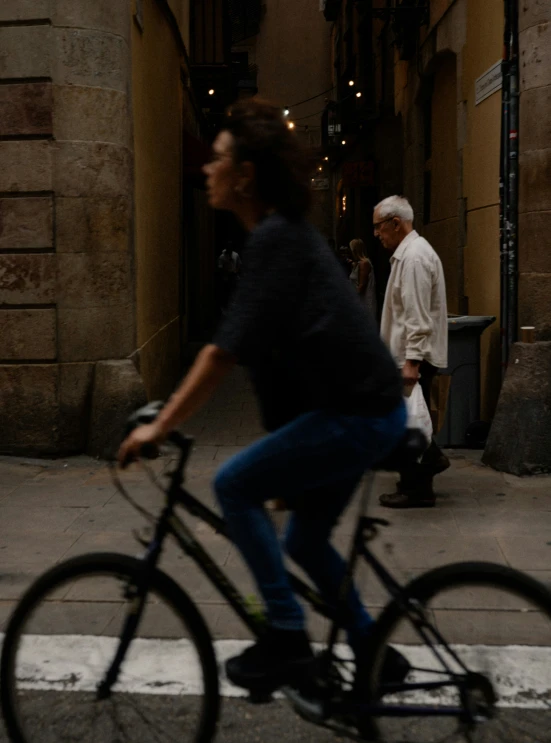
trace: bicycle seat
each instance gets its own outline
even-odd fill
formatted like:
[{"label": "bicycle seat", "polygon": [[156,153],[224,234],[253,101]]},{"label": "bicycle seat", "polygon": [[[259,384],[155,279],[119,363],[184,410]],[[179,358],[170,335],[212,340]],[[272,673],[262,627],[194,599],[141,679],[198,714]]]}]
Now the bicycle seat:
[{"label": "bicycle seat", "polygon": [[395,449],[386,457],[375,465],[374,470],[380,470],[396,472],[404,468],[417,462],[427,448],[428,444],[427,438],[420,429],[414,428],[406,430],[405,435]]}]

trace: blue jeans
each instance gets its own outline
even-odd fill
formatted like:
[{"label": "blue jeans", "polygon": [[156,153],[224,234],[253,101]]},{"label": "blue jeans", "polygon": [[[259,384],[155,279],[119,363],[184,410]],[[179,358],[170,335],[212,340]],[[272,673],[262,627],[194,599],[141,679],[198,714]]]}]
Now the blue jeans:
[{"label": "blue jeans", "polygon": [[[330,535],[339,517],[351,498],[364,472],[388,454],[399,442],[405,433],[406,415],[405,406],[401,403],[393,413],[380,417],[339,415],[321,411],[307,413],[250,446],[223,465],[216,475],[214,486],[233,540],[240,550],[255,578],[266,605],[268,621],[275,628],[297,630],[304,629],[304,613],[288,582],[281,550],[273,524],[263,505],[268,500],[283,498],[292,511],[283,545],[292,559],[304,569],[330,605],[336,605],[346,566],[345,561],[329,542]],[[362,603],[356,588],[352,586],[347,601],[348,633],[351,644],[365,636],[372,622]]]}]

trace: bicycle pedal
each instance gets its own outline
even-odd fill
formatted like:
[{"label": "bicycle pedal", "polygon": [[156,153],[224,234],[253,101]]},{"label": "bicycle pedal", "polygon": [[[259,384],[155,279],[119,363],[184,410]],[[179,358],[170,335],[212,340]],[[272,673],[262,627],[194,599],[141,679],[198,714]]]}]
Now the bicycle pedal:
[{"label": "bicycle pedal", "polygon": [[273,692],[269,691],[257,690],[250,690],[247,700],[250,704],[257,705],[268,704],[273,701]]},{"label": "bicycle pedal", "polygon": [[150,544],[154,536],[154,532],[152,528],[148,526],[138,529],[133,529],[132,533],[137,542],[143,546],[147,548]]}]

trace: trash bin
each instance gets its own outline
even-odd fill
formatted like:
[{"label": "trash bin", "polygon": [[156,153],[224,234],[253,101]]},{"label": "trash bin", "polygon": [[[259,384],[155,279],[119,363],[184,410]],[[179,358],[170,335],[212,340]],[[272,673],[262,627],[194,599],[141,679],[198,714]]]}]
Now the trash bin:
[{"label": "trash bin", "polygon": [[496,321],[494,316],[448,316],[448,338],[449,342],[448,361],[448,368],[440,370],[441,374],[451,375],[451,381],[446,414],[443,427],[435,439],[440,447],[467,447],[467,429],[480,420],[480,339],[484,330]]}]

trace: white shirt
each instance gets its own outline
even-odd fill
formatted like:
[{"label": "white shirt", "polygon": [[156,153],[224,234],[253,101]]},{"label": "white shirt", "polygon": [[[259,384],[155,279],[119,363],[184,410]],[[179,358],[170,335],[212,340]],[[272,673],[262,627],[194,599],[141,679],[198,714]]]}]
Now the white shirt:
[{"label": "white shirt", "polygon": [[399,367],[403,367],[406,360],[426,361],[438,368],[446,368],[448,364],[448,333],[446,290],[442,264],[437,254],[428,242],[414,230],[401,243],[391,257],[391,271],[386,291],[381,324],[381,334]]}]

